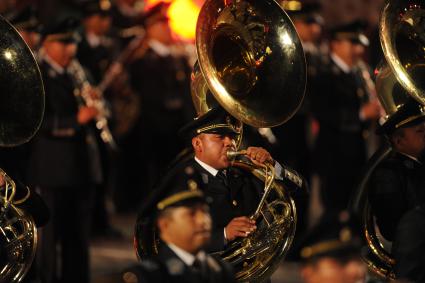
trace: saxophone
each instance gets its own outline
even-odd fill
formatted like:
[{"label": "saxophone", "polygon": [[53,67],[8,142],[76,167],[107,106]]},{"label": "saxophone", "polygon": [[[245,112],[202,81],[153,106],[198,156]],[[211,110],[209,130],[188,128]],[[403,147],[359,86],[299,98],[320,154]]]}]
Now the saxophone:
[{"label": "saxophone", "polygon": [[93,89],[96,90],[90,83],[87,77],[86,73],[84,69],[78,61],[75,59],[71,61],[68,67],[68,71],[72,76],[76,87],[74,91],[74,95],[79,98],[83,101],[84,106],[92,107],[97,108],[98,114],[95,118],[95,122],[96,127],[100,132],[100,136],[103,142],[105,143],[113,149],[117,149],[118,147],[113,137],[108,124],[108,119],[111,115],[109,108],[106,101],[103,97],[102,92],[98,92],[100,97],[94,98],[90,93]]}]

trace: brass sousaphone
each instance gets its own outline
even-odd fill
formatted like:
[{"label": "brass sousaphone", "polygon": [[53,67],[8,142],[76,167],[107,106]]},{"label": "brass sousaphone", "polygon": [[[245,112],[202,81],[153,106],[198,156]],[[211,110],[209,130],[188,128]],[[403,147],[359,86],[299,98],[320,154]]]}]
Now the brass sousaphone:
[{"label": "brass sousaphone", "polygon": [[[196,29],[196,44],[198,61],[192,74],[192,100],[199,116],[204,114],[217,102],[229,113],[242,122],[254,127],[273,127],[284,123],[296,113],[304,97],[306,78],[306,68],[304,54],[300,40],[290,19],[280,6],[273,0],[206,0],[200,12]],[[279,183],[274,181],[273,166],[259,167],[247,162],[235,161],[232,165],[248,171],[265,182],[264,193],[255,213],[251,217],[257,221],[257,230],[246,238],[234,241],[223,251],[217,254],[232,264],[239,282],[261,282],[270,277],[290,247],[295,233],[296,219],[295,205],[287,190]],[[155,251],[158,243],[152,234],[143,229],[141,225],[136,224],[135,245],[140,258]],[[285,170],[285,176],[301,186],[302,180],[296,173],[290,170]],[[242,151],[230,155],[244,154]]]},{"label": "brass sousaphone", "polygon": [[[378,68],[378,73],[376,79],[376,85],[378,97],[387,114],[384,120],[388,121],[411,97],[421,104],[425,105],[425,30],[425,1],[395,0],[387,0],[381,13],[379,29],[382,48],[386,59]],[[386,142],[374,155],[368,163],[367,169],[352,201],[352,208],[362,219],[364,231],[364,238],[369,251],[363,256],[370,269],[380,276],[391,279],[395,279],[394,266],[395,262],[390,252],[385,249],[383,242],[375,228],[376,227],[368,196],[369,189],[368,184],[369,179],[375,169],[383,159],[391,153],[392,147]],[[401,92],[396,89],[401,87],[405,90]]]},{"label": "brass sousaphone", "polygon": [[[31,51],[14,27],[0,16],[0,32],[1,36],[0,43],[0,147],[10,147],[20,145],[28,141],[35,135],[41,124],[44,111],[44,91],[40,71]],[[15,198],[16,189],[15,182],[0,168],[0,173],[3,177],[5,185],[0,190],[0,282],[21,282],[30,267],[35,254],[37,239],[36,227],[31,216],[17,206],[22,201]]]}]

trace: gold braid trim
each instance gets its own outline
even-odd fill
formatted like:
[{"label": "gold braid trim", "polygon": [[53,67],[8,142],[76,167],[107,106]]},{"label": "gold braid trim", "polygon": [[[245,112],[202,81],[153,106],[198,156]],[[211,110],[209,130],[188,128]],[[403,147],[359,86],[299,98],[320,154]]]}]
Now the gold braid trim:
[{"label": "gold braid trim", "polygon": [[157,204],[157,206],[158,210],[162,210],[171,205],[184,200],[196,197],[203,197],[203,193],[199,190],[195,190],[193,191],[185,191],[177,193],[169,197],[164,199]]},{"label": "gold braid trim", "polygon": [[325,242],[324,242],[314,245],[306,247],[301,250],[301,257],[305,258],[309,258],[315,255],[338,248],[344,245],[346,243],[344,243],[339,240],[333,240]]},{"label": "gold braid trim", "polygon": [[238,133],[240,132],[232,125],[230,124],[214,124],[196,130],[196,133],[199,134],[200,134],[207,131],[220,128],[227,128],[232,130]]},{"label": "gold braid trim", "polygon": [[423,116],[425,116],[425,113],[420,113],[422,114],[417,114],[419,115],[412,116],[402,121],[397,124],[396,125],[395,127],[396,129],[414,120]]}]

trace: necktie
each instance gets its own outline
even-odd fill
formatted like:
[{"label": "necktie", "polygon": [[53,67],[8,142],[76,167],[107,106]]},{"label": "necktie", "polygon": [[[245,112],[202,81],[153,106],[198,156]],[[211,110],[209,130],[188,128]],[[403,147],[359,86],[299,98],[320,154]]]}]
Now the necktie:
[{"label": "necktie", "polygon": [[192,265],[190,269],[191,269],[192,274],[196,277],[197,281],[199,280],[199,282],[204,282],[204,274],[203,265],[201,261],[197,258],[196,258]]},{"label": "necktie", "polygon": [[219,172],[218,170],[217,177],[218,178],[222,181],[225,186],[228,186],[228,180],[227,175],[225,170],[220,170]]}]

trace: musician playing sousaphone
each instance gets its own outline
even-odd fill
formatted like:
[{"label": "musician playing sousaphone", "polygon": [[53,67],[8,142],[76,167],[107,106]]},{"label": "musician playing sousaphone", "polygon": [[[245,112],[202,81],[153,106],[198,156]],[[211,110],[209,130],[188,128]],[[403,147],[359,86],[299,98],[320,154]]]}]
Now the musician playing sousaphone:
[{"label": "musician playing sousaphone", "polygon": [[0,32],[4,40],[0,44],[0,52],[5,56],[0,56],[0,110],[0,146],[1,150],[0,155],[0,282],[20,282],[27,274],[33,262],[37,245],[37,228],[46,224],[49,218],[49,211],[41,197],[29,187],[22,184],[17,178],[23,174],[20,169],[21,160],[16,152],[9,150],[27,142],[35,135],[39,128],[43,117],[44,109],[44,91],[40,73],[35,59],[29,47],[14,27],[0,16]]},{"label": "musician playing sousaphone", "polygon": [[370,182],[370,201],[379,229],[384,238],[393,242],[391,252],[396,260],[394,270],[396,278],[412,280],[412,282],[421,282],[425,277],[423,266],[423,253],[424,249],[423,234],[423,227],[424,215],[423,211],[425,200],[424,186],[425,182],[425,169],[422,158],[425,151],[425,112],[422,105],[411,99],[402,106],[378,129],[378,133],[385,136],[389,141],[393,150],[377,167],[372,174]]},{"label": "musician playing sousaphone", "polygon": [[[169,175],[185,174],[186,170],[194,170],[201,175],[202,184],[201,186],[206,196],[211,198],[210,211],[212,219],[212,228],[210,245],[205,249],[209,252],[219,252],[230,246],[234,240],[244,238],[257,229],[257,223],[254,218],[250,218],[255,212],[263,194],[264,183],[248,172],[232,166],[232,158],[229,158],[228,154],[237,150],[236,141],[241,133],[241,123],[226,112],[223,108],[216,106],[203,115],[194,120],[181,129],[180,134],[192,146],[194,154],[182,159],[179,163],[173,166],[163,179],[167,180]],[[249,147],[242,153],[253,163],[259,166],[270,164],[274,167],[276,178],[289,187],[295,189],[305,185],[303,178],[294,171],[283,166],[274,160],[268,151],[259,147]],[[291,176],[286,179],[282,176]]]}]

